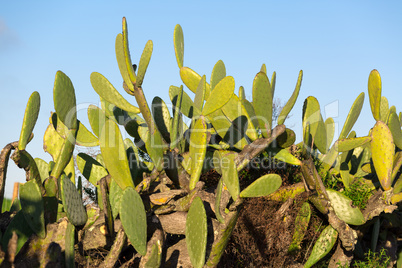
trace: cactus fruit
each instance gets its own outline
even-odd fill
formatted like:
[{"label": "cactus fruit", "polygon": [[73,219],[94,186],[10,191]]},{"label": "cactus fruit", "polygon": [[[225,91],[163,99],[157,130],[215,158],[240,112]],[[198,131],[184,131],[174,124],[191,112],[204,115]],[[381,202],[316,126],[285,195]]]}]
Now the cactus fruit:
[{"label": "cactus fruit", "polygon": [[277,190],[282,184],[282,180],[280,176],[276,174],[268,174],[261,177],[256,180],[240,193],[240,197],[256,197],[265,196],[269,195]]},{"label": "cactus fruit", "polygon": [[146,254],[147,234],[147,225],[145,209],[141,198],[139,194],[131,187],[127,187],[123,192],[121,199],[120,212],[119,212],[122,224],[125,231],[129,240],[135,249],[143,256]]},{"label": "cactus fruit", "polygon": [[152,40],[148,40],[145,46],[139,62],[137,76],[137,84],[138,86],[142,86],[143,80],[150,61],[153,49],[153,44]]},{"label": "cactus fruit", "polygon": [[370,104],[371,109],[373,116],[376,121],[378,121],[382,118],[380,118],[381,97],[382,86],[381,85],[381,79],[380,75],[378,71],[374,69],[370,73],[368,81],[368,89]]},{"label": "cactus fruit", "polygon": [[315,244],[311,253],[307,261],[304,266],[304,268],[308,268],[312,266],[329,253],[333,247],[336,241],[338,236],[338,232],[330,225],[328,225],[321,233]]},{"label": "cactus fruit", "polygon": [[190,257],[191,262],[194,267],[199,268],[203,267],[205,260],[206,249],[207,239],[207,219],[205,210],[204,205],[200,197],[196,196],[191,205],[187,215],[185,232],[186,238],[187,249]]},{"label": "cactus fruit", "polygon": [[63,174],[60,179],[60,183],[62,196],[62,201],[67,217],[72,224],[76,226],[80,226],[85,224],[87,220],[87,214],[85,209],[83,206],[82,199],[76,187],[73,183],[68,177]]},{"label": "cactus fruit", "polygon": [[40,106],[40,97],[39,93],[35,91],[31,95],[28,101],[25,112],[24,116],[23,123],[19,140],[18,147],[19,150],[24,150],[30,138],[32,132],[36,123],[38,117]]},{"label": "cactus fruit", "polygon": [[377,122],[372,130],[371,135],[372,138],[371,143],[372,159],[375,170],[378,178],[384,190],[388,190],[391,189],[392,179],[391,174],[392,176],[393,159],[395,151],[395,146],[393,140],[392,134],[386,124],[378,120]]},{"label": "cactus fruit", "polygon": [[352,200],[341,193],[337,191],[330,189],[326,189],[328,195],[333,208],[338,218],[349,224],[354,225],[361,225],[365,223],[365,219],[362,213],[359,208],[356,207],[354,208],[351,206]]},{"label": "cactus fruit", "polygon": [[31,228],[39,237],[44,238],[46,235],[45,223],[44,214],[44,205],[42,197],[41,190],[36,181],[30,180],[20,186],[19,193],[20,201],[21,205],[21,209],[27,222]]},{"label": "cactus fruit", "polygon": [[253,83],[253,87],[252,94],[254,110],[259,122],[259,126],[264,137],[267,138],[270,136],[270,131],[272,128],[272,110],[273,94],[272,90],[271,85],[267,76],[265,72],[259,72],[255,77]]},{"label": "cactus fruit", "polygon": [[184,49],[184,40],[182,27],[178,24],[175,27],[174,31],[174,35],[173,39],[174,43],[174,47],[176,58],[177,63],[179,68],[181,68],[183,67]]},{"label": "cactus fruit", "polygon": [[115,123],[109,119],[107,119],[102,129],[100,137],[100,147],[103,158],[105,162],[106,167],[111,176],[115,179],[118,184],[123,190],[127,187],[134,187],[127,159],[126,152],[119,128],[116,123]]}]

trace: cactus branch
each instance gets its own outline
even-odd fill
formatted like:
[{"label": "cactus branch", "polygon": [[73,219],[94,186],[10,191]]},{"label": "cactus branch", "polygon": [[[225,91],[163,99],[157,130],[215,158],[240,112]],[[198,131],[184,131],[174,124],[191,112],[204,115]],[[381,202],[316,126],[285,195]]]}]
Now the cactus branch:
[{"label": "cactus branch", "polygon": [[4,195],[6,176],[9,158],[11,153],[11,150],[13,150],[18,147],[18,141],[16,141],[6,145],[1,151],[0,156],[0,207],[2,206]]}]

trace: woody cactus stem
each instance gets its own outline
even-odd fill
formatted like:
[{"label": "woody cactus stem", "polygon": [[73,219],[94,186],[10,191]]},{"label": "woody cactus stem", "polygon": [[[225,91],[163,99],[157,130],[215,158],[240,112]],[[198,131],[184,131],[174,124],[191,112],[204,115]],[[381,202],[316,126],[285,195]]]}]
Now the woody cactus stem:
[{"label": "woody cactus stem", "polygon": [[2,206],[4,195],[5,186],[7,169],[8,165],[9,158],[12,150],[18,147],[18,141],[16,141],[6,145],[1,151],[0,156],[0,207],[2,207]]}]

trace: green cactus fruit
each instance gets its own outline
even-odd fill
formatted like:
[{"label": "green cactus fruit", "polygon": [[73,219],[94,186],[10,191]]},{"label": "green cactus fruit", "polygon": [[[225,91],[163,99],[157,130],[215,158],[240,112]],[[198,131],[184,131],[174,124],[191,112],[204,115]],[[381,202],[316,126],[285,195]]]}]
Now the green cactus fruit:
[{"label": "green cactus fruit", "polygon": [[82,199],[76,187],[72,181],[68,177],[63,174],[60,180],[60,182],[62,197],[63,206],[69,220],[72,224],[76,226],[80,226],[85,224],[87,220],[87,214],[82,202]]},{"label": "green cactus fruit", "polygon": [[130,80],[132,84],[135,84],[136,82],[136,76],[131,59],[129,50],[128,35],[128,31],[127,22],[125,17],[123,17],[122,26],[123,43],[124,59],[128,74]]},{"label": "green cactus fruit", "polygon": [[233,200],[236,201],[240,193],[239,178],[235,162],[235,159],[236,155],[232,153],[225,153],[221,152],[220,155],[220,160],[222,173],[222,177],[223,181],[228,189],[229,193],[230,193]]},{"label": "green cactus fruit", "polygon": [[171,117],[167,106],[164,101],[160,98],[159,97],[155,97],[152,102],[152,107],[151,107],[153,115],[153,117],[157,127],[163,138],[167,143],[170,143],[171,121]]},{"label": "green cactus fruit", "polygon": [[114,181],[113,177],[110,183],[109,197],[111,209],[112,209],[112,214],[114,219],[116,218],[120,210],[121,198],[123,194],[123,190],[119,187],[115,180]]},{"label": "green cactus fruit", "polygon": [[25,149],[35,125],[38,117],[40,106],[40,97],[39,93],[35,91],[31,95],[28,101],[25,112],[19,141],[18,145],[18,149],[20,150],[24,150]]},{"label": "green cactus fruit", "polygon": [[276,174],[268,174],[261,177],[256,180],[240,193],[240,197],[255,197],[266,196],[273,193],[274,192],[282,185],[282,180],[280,176]]},{"label": "green cactus fruit", "polygon": [[332,143],[334,137],[335,129],[335,123],[333,118],[331,117],[330,117],[326,119],[324,123],[325,125],[327,137],[327,144],[326,149],[327,147],[327,152],[324,153],[327,153]]},{"label": "green cactus fruit", "polygon": [[[251,124],[251,119],[245,108],[242,104],[242,102],[234,93],[232,97],[227,104],[222,107],[222,110],[228,119],[232,121],[232,124],[236,124],[237,128],[240,129],[246,128],[246,135],[253,141],[257,139],[258,138],[258,134],[256,129],[255,129],[253,124]],[[247,119],[245,120],[241,120],[242,118]]]},{"label": "green cactus fruit", "polygon": [[43,183],[45,179],[49,177],[50,172],[50,168],[48,163],[42,159],[38,158],[36,158],[34,159],[39,172],[40,174],[41,180]]},{"label": "green cactus fruit", "polygon": [[10,240],[14,232],[17,234],[18,238],[17,242],[17,246],[15,254],[17,254],[27,241],[32,234],[34,233],[27,222],[22,211],[20,210],[12,219],[4,233],[2,237],[1,243],[2,249],[7,252],[8,246],[9,240]]},{"label": "green cactus fruit", "polygon": [[281,148],[288,148],[289,146],[293,145],[296,139],[296,136],[293,130],[286,128],[284,132],[276,138],[277,146],[279,146]]},{"label": "green cactus fruit", "polygon": [[153,49],[153,44],[152,40],[148,40],[145,46],[139,62],[137,76],[137,85],[140,86],[142,85],[144,77],[150,61]]},{"label": "green cactus fruit", "polygon": [[239,87],[238,95],[240,100],[242,100],[246,99],[244,87],[242,86]]},{"label": "green cactus fruit", "polygon": [[272,90],[271,85],[267,76],[265,72],[259,72],[255,77],[253,83],[253,87],[252,94],[254,110],[259,122],[259,126],[262,132],[262,135],[267,139],[270,135],[270,131],[272,127],[272,104],[273,94]]},{"label": "green cactus fruit", "polygon": [[350,110],[345,122],[338,139],[342,139],[346,138],[349,133],[352,129],[361,112],[364,101],[364,92],[361,92],[354,102]]},{"label": "green cactus fruit", "polygon": [[46,234],[44,215],[44,206],[42,198],[41,190],[36,181],[30,180],[20,186],[19,192],[19,196],[21,205],[21,209],[27,222],[31,228],[39,237],[44,238]]},{"label": "green cactus fruit", "polygon": [[385,123],[387,123],[387,121],[389,113],[389,104],[387,98],[385,96],[381,96],[380,109],[380,120]]},{"label": "green cactus fruit", "polygon": [[285,105],[282,109],[278,117],[277,121],[278,125],[284,124],[285,121],[293,107],[298,97],[300,91],[302,80],[303,75],[303,71],[301,70],[300,70],[297,83],[296,84],[295,90],[293,91],[292,95],[289,99]]},{"label": "green cactus fruit", "polygon": [[182,88],[177,87],[173,86],[170,86],[169,91],[169,95],[173,105],[178,108],[178,105],[177,100],[179,99],[179,95],[181,95],[181,103],[180,110],[186,117],[191,118],[194,116],[197,117],[201,115],[201,111],[197,108],[195,107],[193,102],[186,92],[182,91]]},{"label": "green cactus fruit", "polygon": [[144,206],[141,198],[139,194],[131,187],[127,187],[123,192],[120,203],[120,218],[124,229],[130,242],[137,251],[139,253],[143,256],[146,254],[147,234],[147,227],[146,214]]},{"label": "green cactus fruit", "polygon": [[253,125],[255,129],[257,129],[259,125],[259,122],[255,113],[253,105],[246,99],[242,99],[240,98],[243,106],[246,110],[248,115],[250,118],[251,122]]},{"label": "green cactus fruit", "polygon": [[224,223],[224,218],[223,220],[222,214],[220,210],[220,205],[222,192],[223,184],[223,179],[221,178],[218,183],[216,190],[215,207],[215,214],[217,219],[220,223]]},{"label": "green cactus fruit", "polygon": [[185,232],[186,238],[186,243],[188,252],[191,262],[194,267],[199,268],[203,267],[205,260],[207,240],[207,218],[206,213],[203,202],[200,197],[196,196],[191,205],[187,215]]},{"label": "green cactus fruit", "polygon": [[206,101],[206,102],[202,111],[202,115],[206,116],[223,107],[232,97],[234,93],[235,86],[235,82],[233,77],[229,76],[227,76],[220,81],[211,92],[210,95]]},{"label": "green cactus fruit", "polygon": [[100,96],[107,101],[124,110],[128,112],[136,113],[140,113],[140,109],[130,104],[114,87],[104,76],[96,72],[92,72],[90,78],[92,86],[99,96]]},{"label": "green cactus fruit", "polygon": [[[125,57],[124,44],[124,39],[123,34],[119,33],[116,37],[115,44],[115,48],[116,58],[120,72],[125,84],[127,85],[128,89],[132,92],[134,91],[134,87],[130,79],[129,69],[127,66]],[[134,77],[136,76],[135,75],[134,71],[130,65],[130,72],[134,73]],[[128,60],[131,61],[131,59]]]},{"label": "green cactus fruit", "polygon": [[[189,67],[181,67],[180,70],[180,76],[184,84],[194,93],[196,93],[196,90],[200,82],[201,78],[201,76]],[[206,84],[206,92],[210,92],[211,91],[210,86],[207,82]]]},{"label": "green cactus fruit", "polygon": [[278,160],[289,164],[294,165],[300,166],[301,165],[301,161],[295,156],[288,151],[288,149],[284,148],[286,149],[276,149],[276,151],[274,157],[274,158]]},{"label": "green cactus fruit", "polygon": [[206,77],[207,76],[203,75],[197,87],[195,94],[194,102],[194,106],[198,109],[201,110],[203,109],[203,105],[206,98]]},{"label": "green cactus fruit", "polygon": [[349,138],[340,139],[337,141],[338,151],[341,152],[346,152],[354,149],[355,148],[362,146],[366,144],[372,140],[372,137],[370,136],[363,136],[365,137]]},{"label": "green cactus fruit", "polygon": [[381,85],[381,79],[380,75],[378,71],[374,69],[370,73],[368,81],[368,89],[370,104],[371,109],[373,116],[376,121],[378,121],[382,118],[380,118],[381,97],[382,86]]},{"label": "green cactus fruit", "polygon": [[207,125],[205,121],[204,117],[201,116],[195,123],[191,133],[190,140],[190,146],[191,168],[191,172],[192,170],[189,187],[191,191],[195,186],[199,180],[201,174],[207,147]]},{"label": "green cactus fruit", "polygon": [[74,249],[75,239],[75,227],[72,223],[68,222],[66,230],[65,243],[65,263],[67,268],[74,268],[75,266],[75,253]]},{"label": "green cactus fruit", "polygon": [[340,219],[349,224],[354,225],[361,225],[365,223],[365,219],[362,213],[359,208],[355,207],[354,209],[351,205],[352,204],[352,200],[341,193],[332,189],[326,189],[328,195],[332,206],[333,207],[336,214],[339,218]]},{"label": "green cactus fruit", "polygon": [[174,46],[176,58],[177,63],[179,68],[182,68],[183,66],[184,52],[184,40],[182,27],[178,24],[175,26],[174,33],[174,37],[173,42],[174,40]]},{"label": "green cactus fruit", "polygon": [[219,60],[215,65],[212,71],[210,82],[211,91],[212,90],[213,90],[218,83],[224,78],[226,77],[226,68],[222,60]]},{"label": "green cactus fruit", "polygon": [[388,126],[392,134],[395,145],[400,149],[402,149],[402,135],[401,126],[397,115],[395,114],[397,113],[391,112],[388,121]]},{"label": "green cactus fruit", "polygon": [[304,266],[304,268],[307,268],[311,267],[330,252],[334,245],[336,241],[338,236],[338,232],[330,225],[328,225],[321,233],[315,244],[311,253],[307,261]]},{"label": "green cactus fruit", "polygon": [[77,129],[76,100],[74,88],[72,83],[69,77],[59,70],[56,74],[53,92],[54,103],[54,107],[58,116],[65,126],[69,129]]},{"label": "green cactus fruit", "polygon": [[134,187],[129,168],[127,159],[126,152],[121,134],[118,125],[108,118],[105,123],[102,129],[100,137],[100,147],[103,158],[107,169],[110,174],[116,181],[121,188],[124,189],[127,187]]},{"label": "green cactus fruit", "polygon": [[289,247],[288,250],[289,253],[292,253],[301,249],[300,245],[307,231],[308,225],[310,221],[311,213],[311,208],[308,202],[304,202],[299,211],[296,217],[295,222],[295,230],[293,235],[292,242]]},{"label": "green cactus fruit", "polygon": [[378,120],[371,132],[372,141],[371,139],[371,147],[373,164],[378,178],[384,190],[388,190],[391,189],[392,180],[391,175],[392,175],[393,159],[395,151],[395,146],[393,140],[392,134],[386,124]]},{"label": "green cactus fruit", "polygon": [[76,163],[78,168],[80,172],[88,181],[94,185],[97,185],[97,182],[102,178],[108,175],[108,173],[106,170],[100,163],[90,156],[84,153],[79,153],[76,157]]}]

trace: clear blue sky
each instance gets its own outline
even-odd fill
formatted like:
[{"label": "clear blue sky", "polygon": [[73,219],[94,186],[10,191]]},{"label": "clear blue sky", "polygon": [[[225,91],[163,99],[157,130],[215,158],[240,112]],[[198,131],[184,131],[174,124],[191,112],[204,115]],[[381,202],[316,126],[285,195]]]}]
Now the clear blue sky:
[{"label": "clear blue sky", "polygon": [[[98,104],[99,100],[90,83],[90,73],[96,71],[102,73],[129,99],[134,100],[121,89],[122,80],[116,63],[114,51],[115,36],[121,31],[121,20],[124,15],[128,21],[130,49],[133,61],[137,63],[147,39],[154,41],[154,52],[143,85],[148,102],[157,94],[169,103],[168,90],[170,85],[182,85],[173,49],[173,31],[176,24],[180,23],[184,31],[185,47],[184,64],[209,78],[214,64],[220,59],[224,61],[228,74],[235,78],[237,88],[241,85],[245,87],[247,97],[251,99],[252,82],[262,63],[266,63],[268,72],[277,71],[277,80],[275,96],[285,102],[293,92],[299,70],[304,70],[301,92],[288,122],[301,140],[301,112],[304,99],[312,94],[319,100],[324,118],[332,116],[341,128],[353,102],[361,91],[366,94],[362,113],[354,128],[359,136],[365,136],[374,123],[369,106],[367,91],[368,74],[373,68],[378,69],[382,77],[383,93],[400,112],[402,65],[402,4],[398,1],[229,1],[126,1],[71,1],[60,3],[53,1],[4,1],[0,10],[0,122],[3,129],[0,133],[1,148],[11,141],[18,140],[26,103],[31,93],[37,90],[41,96],[41,108],[37,125],[34,130],[35,138],[26,149],[35,157],[40,157],[48,161],[52,158],[42,150],[43,135],[48,123],[50,112],[54,111],[52,94],[54,77],[57,70],[63,70],[71,79],[75,87],[78,104]],[[25,175],[11,162],[5,194],[10,197],[13,181],[25,182]],[[80,111],[78,115],[81,121],[86,122],[86,111]]]}]

